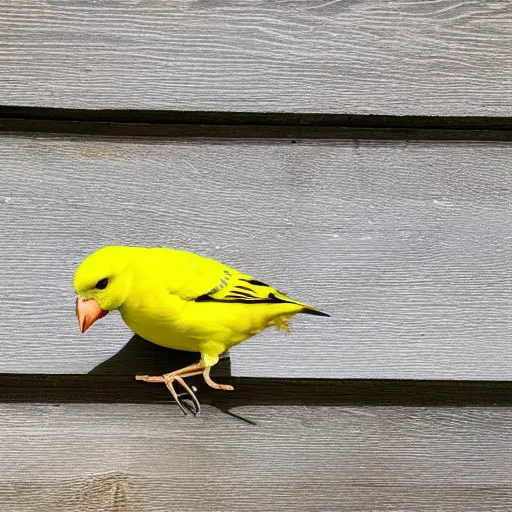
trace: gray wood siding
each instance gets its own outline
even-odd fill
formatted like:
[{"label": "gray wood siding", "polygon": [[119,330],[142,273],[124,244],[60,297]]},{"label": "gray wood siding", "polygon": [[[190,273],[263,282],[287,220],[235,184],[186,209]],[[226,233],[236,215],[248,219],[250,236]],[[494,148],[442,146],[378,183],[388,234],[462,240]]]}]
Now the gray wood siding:
[{"label": "gray wood siding", "polygon": [[2,510],[25,512],[48,510],[85,511],[235,511],[396,511],[509,511],[512,498],[510,475],[512,471],[512,412],[510,408],[334,407],[238,407],[235,412],[257,424],[249,425],[206,406],[200,418],[184,418],[176,407],[165,405],[77,405],[5,404],[0,406],[0,501]]},{"label": "gray wood siding", "polygon": [[296,317],[290,336],[270,330],[232,350],[233,374],[246,376],[489,379],[512,379],[511,280],[512,247],[511,146],[505,143],[435,143],[431,142],[321,141],[183,141],[159,139],[70,138],[5,136],[0,138],[0,229],[2,233],[0,248],[0,372],[41,373],[86,373],[119,350],[132,337],[117,314],[109,315],[84,335],[78,333],[71,280],[76,266],[89,252],[105,244],[161,245],[195,251],[244,270],[331,314],[333,318]]},{"label": "gray wood siding", "polygon": [[277,2],[215,1],[209,2],[156,0],[103,2],[52,0],[26,0],[14,2],[0,1],[0,104],[46,106],[94,109],[120,108],[278,112],[306,112],[409,115],[511,115],[512,74],[512,11],[509,0],[462,2],[458,0],[423,1],[319,0]]}]

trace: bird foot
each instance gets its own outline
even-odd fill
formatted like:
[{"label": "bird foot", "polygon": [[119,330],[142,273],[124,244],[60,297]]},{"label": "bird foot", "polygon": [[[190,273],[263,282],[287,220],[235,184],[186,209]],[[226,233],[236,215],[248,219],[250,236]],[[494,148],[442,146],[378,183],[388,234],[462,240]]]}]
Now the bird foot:
[{"label": "bird foot", "polygon": [[[194,416],[196,416],[201,412],[200,404],[192,388],[187,385],[181,376],[174,373],[170,373],[159,376],[137,375],[135,379],[151,383],[165,383],[172,396],[184,414],[187,415],[189,410],[182,402],[180,398],[187,395],[189,396],[193,403],[193,408],[191,411]],[[174,382],[178,382],[185,390],[186,394],[178,394],[173,386]]]},{"label": "bird foot", "polygon": [[172,383],[177,382],[183,387],[193,403],[195,409],[191,411],[196,417],[200,412],[200,404],[193,390],[184,382],[183,378],[195,376],[202,374],[207,384],[211,387],[218,390],[233,391],[233,386],[225,384],[219,384],[213,381],[210,376],[210,366],[205,366],[203,361],[198,363],[176,371],[158,376],[136,375],[135,379],[151,383],[164,383],[185,415],[187,414],[187,409],[180,400],[180,395],[177,394]]},{"label": "bird foot", "polygon": [[234,389],[234,387],[230,385],[225,384],[221,384],[215,383],[212,381],[209,383],[208,383],[210,387],[214,388],[213,389],[229,391],[233,391]]},{"label": "bird foot", "polygon": [[136,375],[135,378],[137,380],[154,383],[164,383],[165,379],[164,375],[158,376],[138,375]]},{"label": "bird foot", "polygon": [[230,391],[234,390],[234,387],[230,385],[223,384],[219,384],[213,381],[210,376],[210,367],[206,367],[204,370],[203,375],[205,381],[208,385],[214,389],[221,390]]}]

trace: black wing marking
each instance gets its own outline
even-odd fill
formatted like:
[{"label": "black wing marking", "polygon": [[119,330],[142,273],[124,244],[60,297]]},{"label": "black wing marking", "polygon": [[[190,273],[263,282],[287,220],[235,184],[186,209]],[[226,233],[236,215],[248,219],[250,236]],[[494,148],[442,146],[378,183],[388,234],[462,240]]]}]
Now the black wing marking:
[{"label": "black wing marking", "polygon": [[218,299],[214,298],[207,294],[205,294],[196,298],[194,302],[207,302],[230,303],[255,304],[269,304],[286,303],[290,302],[276,297],[273,293],[269,293],[267,298],[260,299],[244,298],[236,298],[228,299],[227,297],[222,299]]},{"label": "black wing marking", "polygon": [[[209,292],[195,298],[195,302],[210,302],[232,304],[283,304],[281,303],[295,304],[303,307],[302,312],[320,316],[330,316],[320,311],[297,302],[263,282],[255,279],[235,276],[231,276],[230,272],[226,271],[219,285]],[[225,289],[224,294],[217,298],[212,296],[216,293]],[[242,281],[251,286],[237,284]]]},{"label": "black wing marking", "polygon": [[245,279],[241,278],[240,281],[243,281],[253,285],[259,286],[270,287],[269,285],[261,281],[254,279]]},{"label": "black wing marking", "polygon": [[248,291],[254,293],[254,290],[248,287],[240,285],[236,285],[238,286],[235,286],[235,289]]},{"label": "black wing marking", "polygon": [[241,292],[237,291],[234,291],[225,296],[225,298],[238,298],[242,297],[249,298],[258,298],[257,296],[252,293]]}]

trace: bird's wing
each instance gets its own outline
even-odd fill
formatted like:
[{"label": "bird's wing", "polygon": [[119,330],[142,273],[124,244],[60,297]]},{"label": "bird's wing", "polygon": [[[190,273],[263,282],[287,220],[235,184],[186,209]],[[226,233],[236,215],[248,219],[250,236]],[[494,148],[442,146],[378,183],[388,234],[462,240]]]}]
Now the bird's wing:
[{"label": "bird's wing", "polygon": [[229,304],[280,304],[284,303],[293,304],[301,307],[303,312],[323,316],[330,316],[289,297],[275,288],[261,281],[227,266],[219,262],[190,253],[181,252],[173,263],[180,272],[173,272],[172,277],[173,287],[169,286],[169,291],[188,301],[224,303]]},{"label": "bird's wing", "polygon": [[289,303],[306,306],[290,298],[273,287],[263,282],[245,274],[226,268],[219,278],[218,284],[206,293],[200,295],[194,299],[197,302],[243,303],[246,304],[259,304],[264,303],[268,304]]},{"label": "bird's wing", "polygon": [[167,258],[162,262],[166,269],[163,273],[165,278],[168,291],[188,301],[204,302],[208,301],[238,303],[269,303],[286,302],[297,303],[271,286],[214,260],[182,251],[172,251],[161,253]]}]

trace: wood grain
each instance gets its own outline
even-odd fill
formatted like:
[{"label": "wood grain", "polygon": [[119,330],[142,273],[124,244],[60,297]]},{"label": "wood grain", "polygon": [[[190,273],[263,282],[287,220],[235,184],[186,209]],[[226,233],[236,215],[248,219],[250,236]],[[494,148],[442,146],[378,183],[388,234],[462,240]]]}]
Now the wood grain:
[{"label": "wood grain", "polygon": [[0,406],[0,500],[5,510],[25,512],[48,510],[156,511],[293,510],[387,511],[394,510],[432,511],[509,511],[512,497],[510,474],[512,470],[512,410],[508,408],[325,407],[238,407],[236,413],[256,423],[250,426],[208,406],[199,418],[183,418],[177,409],[162,405],[62,405],[4,405]]},{"label": "wood grain", "polygon": [[132,336],[119,317],[112,313],[84,335],[78,334],[71,281],[76,265],[91,251],[105,244],[161,245],[190,250],[218,259],[270,282],[286,292],[332,314],[330,319],[305,316],[295,319],[291,336],[269,331],[235,348],[230,356],[234,375],[277,377],[480,379],[512,379],[511,308],[511,153],[509,144],[358,141],[202,141],[183,141],[159,139],[70,138],[4,136],[0,140],[2,179],[0,194],[0,229],[4,235],[0,247],[0,372],[37,373],[85,373],[116,353]]},{"label": "wood grain", "polygon": [[510,95],[512,71],[511,9],[509,0],[481,2],[439,1],[308,0],[247,2],[243,0],[202,2],[190,0],[158,0],[102,2],[53,0],[22,0],[15,3],[3,0],[0,5],[0,104],[67,107],[92,109],[121,108],[274,112],[305,112],[410,115],[512,115]]}]

